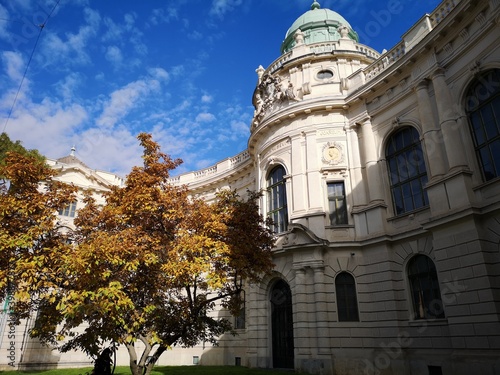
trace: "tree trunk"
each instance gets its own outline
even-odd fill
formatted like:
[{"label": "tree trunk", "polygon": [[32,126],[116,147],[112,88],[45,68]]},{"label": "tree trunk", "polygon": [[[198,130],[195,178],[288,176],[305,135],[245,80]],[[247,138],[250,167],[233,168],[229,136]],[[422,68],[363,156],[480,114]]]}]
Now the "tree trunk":
[{"label": "tree trunk", "polygon": [[162,345],[158,347],[151,359],[145,367],[145,370],[144,375],[150,375],[150,374],[154,367],[161,354],[168,348]]},{"label": "tree trunk", "polygon": [[142,369],[137,362],[137,354],[134,347],[133,343],[127,343],[125,345],[129,354],[129,362],[130,368],[132,375],[143,375],[142,373]]},{"label": "tree trunk", "polygon": [[125,344],[128,351],[130,360],[129,364],[132,375],[150,375],[155,365],[159,358],[168,347],[161,344],[150,358],[149,355],[153,347],[146,342],[143,336],[139,339],[145,343],[145,348],[140,360],[138,362],[138,359],[134,344],[132,343]]}]

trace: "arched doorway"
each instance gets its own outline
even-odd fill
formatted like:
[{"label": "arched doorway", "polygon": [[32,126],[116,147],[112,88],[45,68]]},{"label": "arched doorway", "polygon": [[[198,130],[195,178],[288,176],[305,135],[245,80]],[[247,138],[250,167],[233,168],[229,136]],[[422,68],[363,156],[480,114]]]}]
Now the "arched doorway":
[{"label": "arched doorway", "polygon": [[284,280],[279,280],[273,287],[271,293],[271,310],[272,338],[273,368],[294,368],[294,345],[293,328],[292,305],[291,291],[289,286]]}]

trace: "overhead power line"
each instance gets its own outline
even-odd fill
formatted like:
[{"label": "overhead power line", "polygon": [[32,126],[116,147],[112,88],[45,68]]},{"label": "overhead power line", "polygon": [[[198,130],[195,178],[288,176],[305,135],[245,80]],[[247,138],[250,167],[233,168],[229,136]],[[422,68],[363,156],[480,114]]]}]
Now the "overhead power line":
[{"label": "overhead power line", "polygon": [[56,8],[59,4],[60,0],[57,0],[55,4],[49,13],[48,13],[46,18],[42,24],[36,25],[39,29],[35,43],[32,50],[28,61],[22,77],[21,81],[19,85],[11,107],[7,117],[3,128],[3,132],[5,132],[8,123],[11,117],[14,108],[16,103],[24,81],[27,74],[28,69],[30,65],[35,51],[41,35],[43,30]]}]

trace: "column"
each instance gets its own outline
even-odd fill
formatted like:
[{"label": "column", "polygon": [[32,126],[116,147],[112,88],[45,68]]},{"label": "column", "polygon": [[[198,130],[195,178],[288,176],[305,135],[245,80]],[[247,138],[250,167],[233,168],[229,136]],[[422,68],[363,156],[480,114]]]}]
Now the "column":
[{"label": "column", "polygon": [[442,146],[442,135],[440,130],[435,124],[430,97],[428,91],[428,80],[423,80],[416,85],[415,90],[417,97],[419,113],[422,126],[423,136],[423,148],[429,162],[427,163],[428,167],[429,180],[435,177],[441,176],[445,174],[447,170],[445,150]]},{"label": "column", "polygon": [[451,93],[445,79],[445,70],[442,68],[438,68],[431,77],[434,89],[439,118],[439,123],[443,136],[446,153],[450,170],[467,165],[464,150],[464,146],[459,128],[457,124],[457,117],[453,108],[453,103]]},{"label": "column", "polygon": [[379,201],[384,201],[384,196],[382,186],[381,174],[375,145],[375,140],[370,117],[368,117],[360,123],[362,138],[363,152],[364,158],[363,163],[365,167],[368,181],[368,191],[370,202]]}]

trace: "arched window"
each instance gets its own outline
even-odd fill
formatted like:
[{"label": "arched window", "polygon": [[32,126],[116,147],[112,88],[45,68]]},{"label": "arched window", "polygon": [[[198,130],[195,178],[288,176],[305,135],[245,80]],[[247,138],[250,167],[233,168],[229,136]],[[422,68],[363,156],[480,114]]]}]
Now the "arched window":
[{"label": "arched window", "polygon": [[428,180],[424,159],[418,132],[412,127],[405,127],[394,133],[389,139],[386,150],[386,158],[389,170],[390,186],[396,215],[403,214],[422,207],[428,206],[428,199],[427,194],[424,188]]},{"label": "arched window", "polygon": [[287,231],[288,217],[287,208],[286,191],[285,170],[282,166],[274,167],[269,174],[267,180],[268,204],[268,216],[273,220],[273,228],[276,233]]},{"label": "arched window", "polygon": [[342,272],[337,275],[335,281],[336,293],[337,297],[337,301],[338,317],[339,321],[359,321],[359,318],[357,300],[356,289],[354,277],[350,274],[346,272]]},{"label": "arched window", "polygon": [[417,255],[412,258],[408,264],[408,276],[411,292],[411,297],[413,305],[413,311],[415,319],[444,318],[444,313],[439,285],[437,277],[437,272],[434,263],[428,256],[422,255]]},{"label": "arched window", "polygon": [[495,69],[486,72],[479,76],[473,83],[467,93],[466,100],[466,109],[476,153],[484,180],[488,181],[500,175],[500,69]]}]

